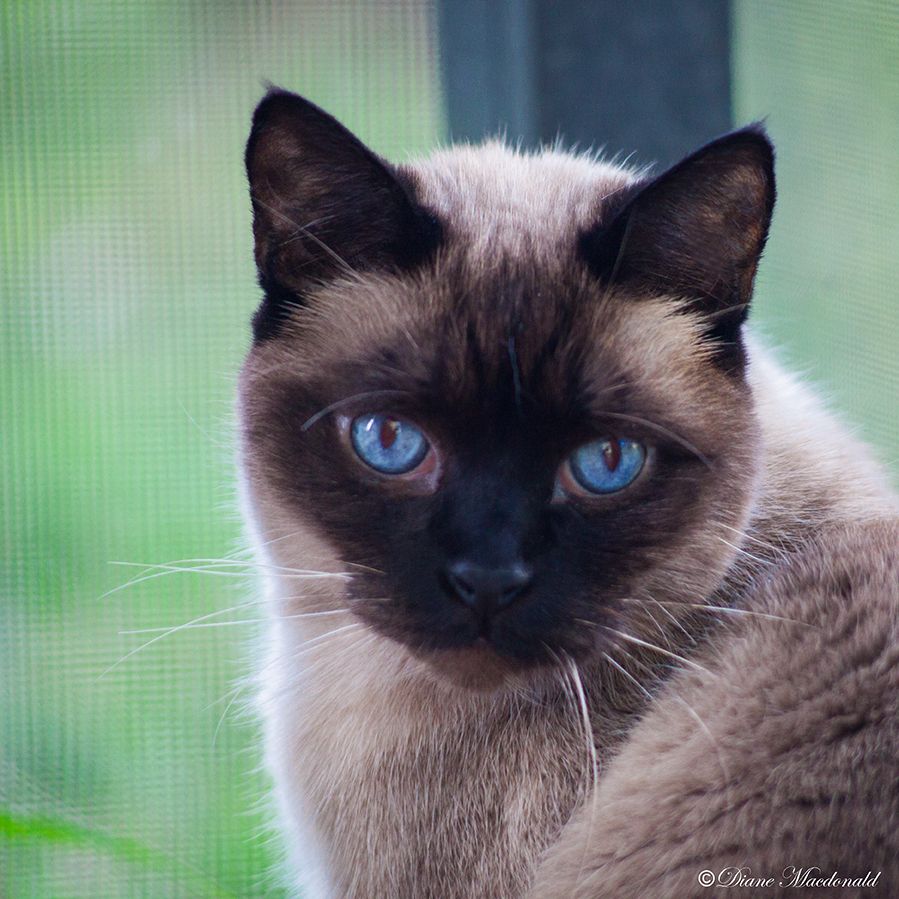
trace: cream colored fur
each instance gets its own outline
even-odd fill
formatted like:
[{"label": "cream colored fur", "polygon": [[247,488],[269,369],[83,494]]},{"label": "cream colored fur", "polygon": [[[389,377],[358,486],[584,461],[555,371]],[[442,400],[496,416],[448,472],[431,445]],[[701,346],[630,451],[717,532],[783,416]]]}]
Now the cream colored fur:
[{"label": "cream colored fur", "polygon": [[[873,653],[875,621],[895,629],[898,601],[886,573],[897,530],[881,522],[895,515],[895,500],[881,471],[866,449],[829,415],[817,400],[750,338],[750,379],[761,435],[759,472],[753,502],[716,540],[723,562],[742,570],[742,608],[804,621],[806,625],[758,617],[734,618],[706,656],[674,677],[632,731],[632,687],[614,670],[599,663],[582,671],[599,771],[597,786],[577,690],[561,673],[513,682],[488,692],[464,689],[398,644],[367,629],[345,608],[346,567],[334,550],[288,513],[260,479],[248,475],[247,512],[264,565],[331,572],[334,577],[303,581],[268,569],[265,586],[270,614],[269,637],[259,676],[267,761],[274,780],[294,884],[307,897],[427,897],[692,896],[698,870],[724,865],[732,856],[777,865],[783,856],[760,835],[767,789],[795,790],[804,777],[830,783],[816,766],[828,762],[785,745],[782,727],[813,742],[844,707],[827,699],[835,674],[813,671],[822,653]],[[425,200],[448,220],[483,239],[472,244],[472,265],[485,252],[552,254],[598,210],[597,200],[628,181],[628,173],[568,155],[516,156],[497,146],[448,152],[414,169]],[[392,309],[367,306],[365,321],[343,333],[324,312],[315,346],[342,353],[403,315],[400,299]],[[828,583],[858,558],[874,572],[837,616],[830,614]],[[757,545],[795,550],[788,560],[755,564]],[[263,363],[315,366],[272,347]],[[846,697],[864,707],[864,678],[851,675]],[[816,864],[814,840],[801,855],[796,864]],[[799,708],[787,694],[794,688],[812,704]],[[757,818],[741,816],[740,803],[759,806]],[[766,781],[771,766],[783,766],[780,780]],[[780,710],[794,718],[771,719]]]},{"label": "cream colored fur", "polygon": [[[295,614],[297,583],[271,574],[266,583],[272,615],[268,656],[260,674],[267,752],[295,873],[307,896],[352,895],[394,895],[394,883],[408,879],[396,866],[416,867],[441,882],[441,896],[509,895],[527,883],[548,843],[557,838],[574,802],[585,797],[590,775],[578,710],[571,705],[541,719],[540,707],[513,693],[485,696],[447,686],[397,644],[358,628],[332,633],[351,622],[351,614],[279,621],[279,614]],[[765,439],[766,472],[755,517],[754,539],[778,539],[770,530],[800,529],[808,505],[826,496],[828,520],[838,526],[889,515],[892,503],[882,474],[865,449],[830,417],[811,394],[754,345],[750,371]],[[641,757],[660,739],[691,741],[717,778],[715,738],[706,736],[686,705],[702,708],[722,699],[719,680],[693,677],[680,686],[689,698],[672,698],[650,718],[612,770],[603,774],[596,841],[614,824],[614,811],[602,812],[613,801],[617,776],[623,792],[646,771]],[[341,570],[340,562],[306,533],[259,548],[260,561],[288,566]],[[441,770],[451,762],[468,765],[472,776],[452,798],[431,799],[443,789]],[[325,847],[310,822],[309,808],[336,820],[337,840]],[[489,806],[504,818],[502,839],[480,832],[476,826]],[[553,871],[563,863],[550,854],[536,896],[558,896]],[[593,728],[600,746],[616,724],[610,712],[593,708]],[[769,622],[756,624],[758,639],[789,640],[791,625]],[[303,609],[342,608],[339,586],[321,590],[320,600]],[[656,794],[644,783],[634,799],[655,806]],[[433,807],[452,809],[449,821],[428,820]],[[368,771],[380,771],[369,792],[358,790]],[[446,868],[429,870],[424,857],[445,857]],[[725,686],[742,679],[729,660]],[[262,533],[280,534],[278,522],[267,521]],[[342,886],[336,893],[328,892],[336,873]],[[296,649],[314,638],[322,641],[304,650]],[[469,864],[463,875],[452,866]],[[757,722],[747,714],[746,728]]]}]

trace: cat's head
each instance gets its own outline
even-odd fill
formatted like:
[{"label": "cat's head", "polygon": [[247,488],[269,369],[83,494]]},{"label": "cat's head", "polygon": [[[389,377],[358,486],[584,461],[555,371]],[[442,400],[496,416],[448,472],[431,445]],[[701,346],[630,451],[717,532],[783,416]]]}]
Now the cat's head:
[{"label": "cat's head", "polygon": [[764,131],[755,126],[722,137],[654,179],[556,150],[524,156],[497,144],[443,150],[422,163],[394,167],[375,155],[325,112],[295,95],[273,90],[257,108],[247,152],[258,270],[265,297],[254,319],[254,342],[242,376],[241,407],[245,466],[258,523],[276,559],[350,573],[333,601],[348,605],[365,624],[446,670],[484,660],[519,671],[569,656],[577,660],[650,641],[659,646],[720,581],[734,558],[734,530],[743,527],[759,470],[757,432],[740,336],[774,201],[773,153]]}]

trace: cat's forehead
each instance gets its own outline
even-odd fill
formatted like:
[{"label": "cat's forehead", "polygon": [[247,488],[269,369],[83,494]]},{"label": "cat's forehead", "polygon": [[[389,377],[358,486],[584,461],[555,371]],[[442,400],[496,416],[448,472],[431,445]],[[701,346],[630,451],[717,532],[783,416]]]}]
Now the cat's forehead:
[{"label": "cat's forehead", "polygon": [[374,347],[398,342],[416,346],[429,335],[438,335],[449,355],[460,348],[460,336],[479,345],[488,364],[492,356],[505,354],[508,341],[518,340],[522,353],[553,340],[564,342],[575,318],[584,318],[609,336],[631,316],[625,311],[599,326],[594,309],[605,290],[589,273],[577,246],[580,235],[612,213],[623,190],[635,180],[632,173],[589,157],[549,150],[536,154],[519,153],[498,142],[447,149],[404,169],[419,202],[440,220],[442,236],[436,253],[420,268],[396,274],[365,271],[334,279],[309,295],[283,334],[285,342],[303,345],[304,355],[313,366],[371,351]]},{"label": "cat's forehead", "polygon": [[291,316],[279,338],[255,348],[263,371],[280,370],[307,380],[345,380],[348,391],[384,386],[452,394],[465,404],[515,377],[525,380],[552,405],[564,405],[576,388],[604,390],[615,384],[638,385],[674,399],[706,395],[709,378],[693,317],[679,313],[671,299],[625,296],[597,280],[578,252],[578,236],[615,204],[615,195],[633,181],[630,173],[586,158],[549,151],[538,155],[519,155],[498,144],[444,151],[416,166],[412,172],[417,196],[444,223],[443,243],[433,259],[414,271],[397,274],[369,272],[343,276],[315,290]]},{"label": "cat's forehead", "polygon": [[322,391],[322,401],[337,402],[359,394],[375,397],[399,395],[412,400],[412,408],[495,420],[497,415],[514,413],[522,390],[532,408],[566,420],[588,417],[602,408],[645,408],[686,430],[713,424],[712,418],[726,403],[732,387],[709,363],[698,339],[700,327],[692,316],[676,312],[670,300],[624,297],[607,291],[587,274],[567,280],[554,275],[541,279],[540,266],[516,274],[506,267],[461,272],[448,261],[413,277],[373,276],[333,283],[296,316],[280,337],[256,347],[247,372],[263,392],[270,375],[307,383]]},{"label": "cat's forehead", "polygon": [[614,197],[636,179],[629,170],[598,161],[586,154],[575,155],[550,149],[534,154],[518,152],[495,141],[484,145],[455,147],[438,153],[405,169],[412,175],[420,201],[442,221],[450,234],[466,244],[473,262],[502,253],[513,259],[556,258],[560,248],[572,244],[580,231],[596,223]]}]

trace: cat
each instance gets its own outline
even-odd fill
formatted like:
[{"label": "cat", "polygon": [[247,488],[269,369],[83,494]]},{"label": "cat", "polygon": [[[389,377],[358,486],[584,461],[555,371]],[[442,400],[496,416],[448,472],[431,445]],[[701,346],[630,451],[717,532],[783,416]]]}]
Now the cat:
[{"label": "cat", "polygon": [[744,323],[775,199],[773,148],[758,124],[718,138],[656,177],[556,149],[522,154],[495,142],[440,150],[420,163],[395,166],[378,157],[332,117],[297,95],[273,88],[256,109],[246,153],[261,300],[238,393],[244,502],[264,579],[270,623],[258,687],[266,750],[295,889],[310,897],[682,897],[690,895],[899,895],[897,500],[871,453],[835,421],[806,387],[779,367]]}]

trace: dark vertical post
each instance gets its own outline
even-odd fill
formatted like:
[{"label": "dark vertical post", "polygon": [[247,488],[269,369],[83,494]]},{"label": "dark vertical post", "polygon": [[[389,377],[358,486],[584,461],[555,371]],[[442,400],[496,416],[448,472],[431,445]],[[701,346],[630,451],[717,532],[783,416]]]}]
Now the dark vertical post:
[{"label": "dark vertical post", "polygon": [[439,0],[442,57],[451,137],[476,139],[505,128],[510,139],[532,145],[562,136],[566,145],[604,146],[607,152],[636,153],[636,161],[670,163],[731,126],[730,79],[730,0]]},{"label": "dark vertical post", "polygon": [[476,139],[505,132],[512,141],[520,140],[529,145],[539,143],[539,104],[534,92],[535,69],[532,0],[446,0],[439,3],[439,34],[451,139]]}]

